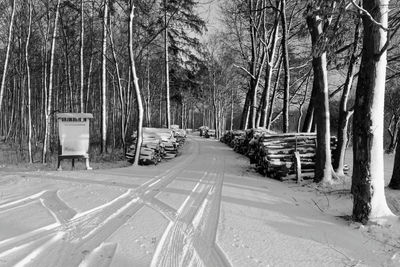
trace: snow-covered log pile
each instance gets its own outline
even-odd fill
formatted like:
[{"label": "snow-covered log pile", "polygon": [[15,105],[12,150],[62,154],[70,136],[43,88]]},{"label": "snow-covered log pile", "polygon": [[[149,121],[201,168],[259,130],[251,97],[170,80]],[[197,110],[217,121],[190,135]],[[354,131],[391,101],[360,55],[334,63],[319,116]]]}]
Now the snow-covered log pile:
[{"label": "snow-covered log pile", "polygon": [[206,131],[210,128],[206,126],[202,126],[200,127],[199,128],[200,135],[201,137],[205,136]]},{"label": "snow-covered log pile", "polygon": [[254,128],[252,129],[246,130],[246,137],[243,145],[247,147],[247,151],[245,153],[249,158],[251,164],[256,163],[256,156],[257,152],[259,149],[259,140],[262,136],[274,134],[275,133],[271,131],[264,128]]},{"label": "snow-covered log pile", "polygon": [[[162,158],[167,158],[167,159],[176,157],[178,151],[178,147],[184,143],[185,134],[179,130],[178,133],[180,141],[178,142],[174,135],[175,132],[169,129],[157,128],[143,128],[143,141],[141,149],[139,163],[142,164],[156,164],[161,161]],[[129,151],[125,154],[129,161],[133,161],[135,153],[136,137],[136,131],[132,136],[133,140],[132,144],[129,148]]]},{"label": "snow-covered log pile", "polygon": [[[287,179],[300,179],[312,178],[315,168],[316,140],[316,133],[292,133],[290,134],[284,134],[264,135],[259,138],[258,143],[258,149],[255,154],[254,162],[261,173],[266,175],[269,177],[282,180]],[[336,146],[336,137],[331,137],[331,149],[334,150]]]},{"label": "snow-covered log pile", "polygon": [[239,137],[234,139],[234,147],[233,147],[236,152],[249,156],[252,162],[253,160],[254,154],[257,149],[257,142],[260,136],[272,133],[272,132],[267,130],[264,128],[252,128],[254,129],[249,129],[244,132],[244,134]]},{"label": "snow-covered log pile", "polygon": [[183,146],[184,142],[185,144],[186,136],[186,131],[182,129],[173,129],[173,135],[177,142],[179,147]]},{"label": "snow-covered log pile", "polygon": [[236,137],[244,136],[245,135],[245,131],[239,130],[235,130],[233,131],[229,131],[225,132],[225,133],[220,139],[220,141],[228,145],[233,148],[235,143],[234,141]]},{"label": "snow-covered log pile", "polygon": [[207,129],[205,132],[204,136],[205,138],[209,138],[214,137],[215,139],[216,134],[216,130],[214,129]]},{"label": "snow-covered log pile", "polygon": [[[301,133],[279,134],[260,128],[257,129],[251,129],[244,131],[228,131],[221,137],[221,141],[231,146],[237,152],[248,156],[251,164],[256,164],[257,168],[259,172],[269,177],[283,180],[288,179],[307,179],[313,176],[315,168],[316,138],[316,133]],[[331,137],[331,149],[334,150],[337,142],[336,137]]]}]

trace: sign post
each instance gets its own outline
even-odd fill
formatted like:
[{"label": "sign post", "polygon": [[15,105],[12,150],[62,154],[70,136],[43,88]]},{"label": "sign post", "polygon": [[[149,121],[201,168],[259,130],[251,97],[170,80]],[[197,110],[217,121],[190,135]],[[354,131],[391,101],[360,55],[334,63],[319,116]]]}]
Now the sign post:
[{"label": "sign post", "polygon": [[89,113],[58,113],[57,117],[59,133],[59,140],[58,159],[57,170],[61,171],[61,161],[64,159],[72,159],[72,168],[74,168],[74,160],[82,158],[86,160],[86,169],[89,170],[93,169],[89,165],[89,119],[93,119],[93,115]]}]

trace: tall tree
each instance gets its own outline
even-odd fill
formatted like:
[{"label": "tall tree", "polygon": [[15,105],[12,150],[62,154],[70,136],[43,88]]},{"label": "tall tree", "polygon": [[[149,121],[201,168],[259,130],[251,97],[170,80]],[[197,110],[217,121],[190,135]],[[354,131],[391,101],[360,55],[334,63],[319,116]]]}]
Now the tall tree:
[{"label": "tall tree", "polygon": [[165,27],[164,40],[165,63],[164,61],[165,67],[165,90],[166,96],[165,94],[166,100],[166,111],[165,109],[166,115],[166,127],[169,129],[171,125],[171,121],[170,100],[170,94],[169,73],[169,62],[168,41],[168,21],[167,4],[167,0],[164,0],[164,23]]},{"label": "tall tree", "polygon": [[308,2],[307,6],[306,17],[307,25],[311,36],[312,48],[312,63],[314,76],[313,81],[313,92],[315,92],[315,115],[317,127],[317,144],[315,174],[314,181],[328,184],[333,182],[332,175],[331,149],[330,142],[330,125],[329,102],[328,79],[327,63],[326,32],[331,22],[331,18],[325,14],[331,14],[335,5],[335,1],[327,1],[319,0]]},{"label": "tall tree", "polygon": [[102,91],[101,93],[102,97],[102,128],[101,149],[101,153],[107,153],[107,63],[107,54],[106,56],[107,50],[107,28],[109,0],[104,0],[103,19],[103,28],[102,51],[102,87],[101,85]]},{"label": "tall tree", "polygon": [[333,155],[334,159],[333,163],[333,167],[335,171],[338,175],[344,175],[344,167],[345,163],[344,161],[346,148],[348,140],[348,127],[349,121],[353,113],[352,108],[348,108],[348,101],[351,90],[352,89],[356,66],[358,60],[359,48],[358,50],[360,35],[360,21],[358,18],[357,21],[354,33],[353,42],[351,46],[349,64],[341,98],[340,103],[339,112],[338,131],[337,136],[338,138],[337,147]]},{"label": "tall tree", "polygon": [[50,56],[49,77],[49,81],[48,85],[47,96],[45,96],[45,100],[47,103],[47,108],[45,111],[45,128],[43,145],[42,156],[42,163],[46,163],[46,158],[48,153],[50,149],[50,137],[51,127],[52,105],[53,92],[54,66],[55,51],[57,32],[57,28],[59,16],[60,10],[59,12],[60,6],[60,0],[57,1],[54,21],[51,48]]},{"label": "tall tree", "polygon": [[8,40],[7,44],[6,55],[4,63],[3,72],[0,88],[0,111],[1,113],[3,99],[4,95],[4,90],[6,81],[8,64],[9,59],[10,55],[10,51],[12,40],[13,29],[15,13],[15,8],[16,10],[15,4],[15,0],[13,0],[12,3],[12,8],[10,22],[8,33]]},{"label": "tall tree", "polygon": [[81,0],[80,6],[81,16],[81,22],[80,41],[80,112],[84,112],[84,96],[83,98],[84,92],[84,7],[83,0]]},{"label": "tall tree", "polygon": [[283,132],[286,133],[289,131],[289,109],[290,79],[289,61],[288,44],[288,35],[286,13],[286,0],[281,0],[281,13],[282,39],[281,38],[282,48],[283,63],[284,71],[284,93],[283,116]]},{"label": "tall tree", "polygon": [[138,117],[137,118],[137,126],[136,124],[137,131],[136,148],[135,157],[133,165],[138,165],[139,161],[140,153],[142,142],[143,128],[142,130],[143,120],[143,116],[144,112],[142,100],[139,85],[137,73],[136,74],[135,60],[133,48],[133,25],[134,13],[135,7],[133,3],[131,3],[130,15],[129,20],[129,44],[130,66],[131,74],[133,78],[133,81],[135,89],[135,93],[137,104]]},{"label": "tall tree", "polygon": [[388,10],[389,0],[373,0],[369,1],[363,1],[363,7],[358,7],[353,0],[353,4],[361,11],[364,31],[362,56],[356,93],[354,118],[353,119],[353,167],[352,186],[351,191],[353,195],[353,218],[357,221],[364,223],[371,219],[383,216],[393,215],[387,204],[385,197],[384,184],[383,135],[384,129],[383,125],[384,117],[384,98],[387,60],[387,40]]},{"label": "tall tree", "polygon": [[26,40],[25,51],[25,62],[26,66],[27,82],[27,89],[28,95],[27,100],[28,114],[28,153],[29,163],[33,163],[32,152],[32,107],[31,102],[32,104],[31,83],[30,67],[29,58],[29,46],[31,34],[32,22],[32,11],[33,9],[32,0],[28,0],[29,17],[28,20],[28,31]]},{"label": "tall tree", "polygon": [[[400,190],[400,145],[397,145],[396,148],[395,158],[394,163],[392,175],[389,185],[390,188],[393,189]],[[400,131],[398,131],[397,134],[397,140],[400,140]]]}]

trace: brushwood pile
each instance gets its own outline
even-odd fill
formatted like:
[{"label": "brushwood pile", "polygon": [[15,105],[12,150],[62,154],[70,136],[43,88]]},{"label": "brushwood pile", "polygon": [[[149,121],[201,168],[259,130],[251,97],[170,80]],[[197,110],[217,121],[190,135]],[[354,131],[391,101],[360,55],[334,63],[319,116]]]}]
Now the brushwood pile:
[{"label": "brushwood pile", "polygon": [[[157,165],[163,159],[171,159],[176,157],[180,148],[184,145],[186,137],[186,131],[178,128],[174,127],[170,129],[162,128],[143,128],[143,139],[141,148],[140,153],[139,164],[144,165],[148,165],[152,164]],[[135,131],[132,136],[132,140],[126,155],[126,157],[130,163],[134,161],[136,145],[136,139],[137,134]]]},{"label": "brushwood pile", "polygon": [[[281,180],[293,179],[300,180],[313,178],[315,167],[315,159],[317,138],[315,133],[296,133],[278,134],[263,128],[257,128],[244,131],[228,131],[221,137],[220,141],[232,147],[234,151],[247,156],[250,160],[250,164],[255,164],[256,168],[260,173],[269,177]],[[337,142],[336,137],[331,137],[331,149],[334,150]]]}]

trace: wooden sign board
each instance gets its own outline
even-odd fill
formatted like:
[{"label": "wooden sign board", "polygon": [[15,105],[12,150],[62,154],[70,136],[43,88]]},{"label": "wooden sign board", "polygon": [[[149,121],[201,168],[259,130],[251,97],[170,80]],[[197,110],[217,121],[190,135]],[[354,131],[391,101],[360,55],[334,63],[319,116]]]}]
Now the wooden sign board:
[{"label": "wooden sign board", "polygon": [[57,114],[59,133],[59,145],[58,166],[58,170],[61,170],[61,160],[66,159],[72,159],[72,169],[74,166],[74,161],[77,157],[77,159],[82,158],[86,159],[86,167],[88,170],[92,168],[89,165],[89,143],[90,139],[89,126],[89,119],[93,118],[93,115],[88,113],[60,113]]},{"label": "wooden sign board", "polygon": [[88,155],[89,149],[89,121],[59,121],[59,140],[61,148],[61,155],[66,156],[71,156],[75,155],[80,156]]}]

